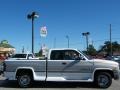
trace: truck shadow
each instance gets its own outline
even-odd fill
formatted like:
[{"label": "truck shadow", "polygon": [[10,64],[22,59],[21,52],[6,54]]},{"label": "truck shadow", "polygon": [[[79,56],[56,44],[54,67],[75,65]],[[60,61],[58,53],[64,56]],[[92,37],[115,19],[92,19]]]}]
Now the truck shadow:
[{"label": "truck shadow", "polygon": [[[34,82],[30,88],[96,88],[94,84],[92,83],[79,83],[73,82],[75,83],[71,82],[66,82],[68,83],[64,82]],[[18,83],[17,85],[17,81],[6,81],[2,80],[4,81],[0,80],[0,87],[9,88],[19,88]]]}]

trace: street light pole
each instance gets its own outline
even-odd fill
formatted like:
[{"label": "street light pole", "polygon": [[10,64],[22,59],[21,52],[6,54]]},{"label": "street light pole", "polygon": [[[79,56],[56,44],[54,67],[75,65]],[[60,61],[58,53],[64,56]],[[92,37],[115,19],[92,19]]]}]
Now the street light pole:
[{"label": "street light pole", "polygon": [[69,36],[67,35],[66,37],[68,41],[68,49],[69,47]]},{"label": "street light pole", "polygon": [[32,20],[32,52],[34,55],[34,18],[38,18],[39,17],[37,13],[36,12],[32,12],[32,13],[27,15],[27,18]]},{"label": "street light pole", "polygon": [[34,17],[32,17],[32,52],[34,55]]},{"label": "street light pole", "polygon": [[89,43],[88,45],[88,35],[91,33],[87,32],[86,33],[82,33],[82,35],[86,37],[86,44],[87,48],[86,48],[88,52]]}]

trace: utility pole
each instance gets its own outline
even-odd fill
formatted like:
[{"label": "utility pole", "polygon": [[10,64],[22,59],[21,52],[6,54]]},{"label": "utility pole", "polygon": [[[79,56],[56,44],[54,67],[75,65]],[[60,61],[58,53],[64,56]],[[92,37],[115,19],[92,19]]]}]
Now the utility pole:
[{"label": "utility pole", "polygon": [[81,34],[86,37],[86,44],[87,48],[86,49],[88,53],[89,42],[88,44],[88,35],[91,33],[88,32],[83,33]]},{"label": "utility pole", "polygon": [[54,38],[54,48],[56,48],[56,38]]},{"label": "utility pole", "polygon": [[66,37],[68,41],[68,49],[69,47],[69,36],[67,35]]},{"label": "utility pole", "polygon": [[24,49],[24,45],[22,48],[22,52],[23,54],[25,50]]},{"label": "utility pole", "polygon": [[110,56],[112,56],[112,36],[111,33],[112,35],[111,30],[111,23],[110,25]]},{"label": "utility pole", "polygon": [[94,46],[94,41],[92,39],[92,46]]}]

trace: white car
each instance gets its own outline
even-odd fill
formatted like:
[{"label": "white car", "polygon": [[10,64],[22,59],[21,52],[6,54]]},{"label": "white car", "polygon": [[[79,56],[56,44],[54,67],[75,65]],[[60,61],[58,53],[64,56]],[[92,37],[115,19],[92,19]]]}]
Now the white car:
[{"label": "white car", "polygon": [[26,59],[26,60],[33,59],[39,59],[37,58],[32,54],[28,53],[18,53],[16,54],[15,54],[10,58],[9,59],[19,60]]}]

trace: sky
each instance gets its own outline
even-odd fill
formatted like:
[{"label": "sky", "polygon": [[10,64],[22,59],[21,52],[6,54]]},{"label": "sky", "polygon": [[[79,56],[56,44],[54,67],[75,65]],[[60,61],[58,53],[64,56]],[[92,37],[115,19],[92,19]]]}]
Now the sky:
[{"label": "sky", "polygon": [[[89,39],[89,43],[90,45],[93,41],[94,48],[99,49],[102,44],[103,46],[105,41],[109,40],[109,35],[110,23],[112,26],[112,41],[116,41],[120,44],[120,0],[0,0],[0,41],[3,40],[8,40],[8,42],[16,48],[16,52],[21,52],[22,48],[24,47],[26,51],[31,51],[31,35],[32,31],[31,24],[31,20],[27,20],[27,15],[32,13],[34,11],[38,13],[40,18],[36,18],[34,22],[34,31],[35,39],[34,37],[35,45],[34,43],[35,51],[36,52],[38,52],[43,44],[44,44],[49,48],[67,48],[68,42],[66,36],[69,36],[70,48],[76,48],[81,50],[85,50],[86,48],[86,41],[85,36],[82,36],[82,33],[86,32],[90,32]],[[45,37],[41,37],[40,34],[40,28],[44,26],[48,27],[47,28],[47,36]]]}]

